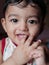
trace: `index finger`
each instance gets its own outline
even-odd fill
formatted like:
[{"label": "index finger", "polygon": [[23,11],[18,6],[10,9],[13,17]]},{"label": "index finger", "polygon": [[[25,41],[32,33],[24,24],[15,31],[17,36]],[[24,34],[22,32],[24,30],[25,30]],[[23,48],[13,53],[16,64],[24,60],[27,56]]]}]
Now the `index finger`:
[{"label": "index finger", "polygon": [[31,34],[27,40],[26,39],[25,45],[28,46],[30,45],[34,38],[33,34],[32,36]]}]

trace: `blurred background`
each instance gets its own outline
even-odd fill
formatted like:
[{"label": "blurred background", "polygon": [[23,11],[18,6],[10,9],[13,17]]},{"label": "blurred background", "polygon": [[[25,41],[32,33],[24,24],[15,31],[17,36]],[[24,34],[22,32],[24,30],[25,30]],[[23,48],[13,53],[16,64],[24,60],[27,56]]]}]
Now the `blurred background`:
[{"label": "blurred background", "polygon": [[[43,31],[40,35],[39,38],[46,40],[49,40],[49,0],[44,0],[47,6],[47,14],[45,20],[45,26]],[[0,39],[2,39],[2,38],[7,36],[5,32],[2,27],[1,22],[0,23]],[[4,0],[0,0],[0,22],[1,20],[2,15],[3,17],[2,11]]]}]

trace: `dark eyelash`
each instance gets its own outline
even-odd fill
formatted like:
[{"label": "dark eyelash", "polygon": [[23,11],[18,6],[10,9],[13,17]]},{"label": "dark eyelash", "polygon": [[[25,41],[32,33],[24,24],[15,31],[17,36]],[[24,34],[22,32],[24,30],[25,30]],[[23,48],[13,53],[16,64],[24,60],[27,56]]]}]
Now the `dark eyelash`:
[{"label": "dark eyelash", "polygon": [[11,19],[10,21],[15,23],[19,21],[16,19]]}]

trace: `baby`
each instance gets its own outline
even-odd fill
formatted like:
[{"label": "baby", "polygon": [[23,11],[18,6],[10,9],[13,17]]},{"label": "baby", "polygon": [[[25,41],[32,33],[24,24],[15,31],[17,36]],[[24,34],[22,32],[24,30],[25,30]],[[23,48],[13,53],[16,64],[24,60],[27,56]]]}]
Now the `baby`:
[{"label": "baby", "polygon": [[0,64],[3,65],[25,65],[23,64],[30,65],[47,65],[45,58],[44,47],[40,44],[42,44],[42,42],[39,38],[39,40],[36,40],[36,39],[41,32],[42,32],[44,24],[44,20],[46,13],[46,6],[43,0],[6,0],[3,6],[4,6],[3,11],[4,16],[1,20],[2,25],[4,29],[8,36],[8,37],[1,40],[0,43],[0,48],[1,62]]}]

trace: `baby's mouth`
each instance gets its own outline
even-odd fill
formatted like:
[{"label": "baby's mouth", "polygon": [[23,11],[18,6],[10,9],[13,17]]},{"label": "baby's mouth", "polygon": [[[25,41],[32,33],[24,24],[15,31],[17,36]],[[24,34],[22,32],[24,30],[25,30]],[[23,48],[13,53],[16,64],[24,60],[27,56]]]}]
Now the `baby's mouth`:
[{"label": "baby's mouth", "polygon": [[27,37],[27,35],[23,34],[17,34],[17,36],[19,40],[24,39],[28,38]]}]

